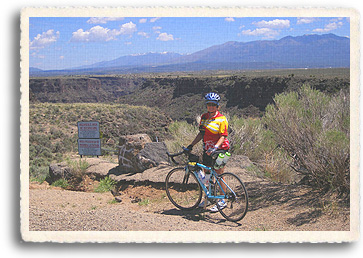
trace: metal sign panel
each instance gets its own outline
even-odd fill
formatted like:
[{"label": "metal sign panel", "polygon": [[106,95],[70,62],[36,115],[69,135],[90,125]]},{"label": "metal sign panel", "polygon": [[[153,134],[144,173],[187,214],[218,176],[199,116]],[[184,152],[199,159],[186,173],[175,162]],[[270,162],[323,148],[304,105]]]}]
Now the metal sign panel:
[{"label": "metal sign panel", "polygon": [[100,139],[78,139],[78,147],[79,155],[92,156],[100,156],[101,154],[101,143]]},{"label": "metal sign panel", "polygon": [[77,123],[78,125],[78,138],[83,139],[95,139],[100,138],[99,127],[99,122],[95,121],[83,121]]}]

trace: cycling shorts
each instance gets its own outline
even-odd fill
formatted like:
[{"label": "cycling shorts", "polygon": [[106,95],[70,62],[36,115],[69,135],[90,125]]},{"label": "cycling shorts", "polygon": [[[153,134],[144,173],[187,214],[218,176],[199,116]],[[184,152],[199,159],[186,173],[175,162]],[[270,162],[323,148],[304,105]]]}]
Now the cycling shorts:
[{"label": "cycling shorts", "polygon": [[210,167],[214,166],[216,158],[217,158],[220,153],[221,153],[225,154],[228,150],[219,149],[213,154],[213,158],[212,155],[207,155],[206,150],[203,151],[203,164],[209,167]]}]

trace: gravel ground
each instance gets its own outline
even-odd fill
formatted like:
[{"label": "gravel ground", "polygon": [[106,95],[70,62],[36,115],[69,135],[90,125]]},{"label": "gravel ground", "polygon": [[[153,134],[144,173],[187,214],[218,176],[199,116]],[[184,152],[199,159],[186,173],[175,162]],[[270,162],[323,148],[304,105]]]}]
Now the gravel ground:
[{"label": "gravel ground", "polygon": [[[125,242],[130,241],[130,235],[149,233],[146,243],[163,237],[163,242],[175,242],[166,233],[177,235],[182,242],[195,242],[189,240],[198,233],[211,238],[218,242],[224,242],[227,236],[233,242],[235,238],[243,238],[247,236],[247,242],[264,231],[274,231],[270,241],[276,241],[280,240],[274,235],[287,232],[285,239],[290,240],[290,233],[307,231],[322,232],[339,231],[343,234],[350,232],[350,212],[349,205],[344,204],[332,194],[325,194],[302,185],[289,185],[277,184],[260,178],[245,169],[251,162],[246,158],[235,156],[229,163],[227,171],[237,174],[244,182],[249,195],[249,209],[244,219],[236,223],[227,221],[218,213],[214,213],[201,209],[185,212],[179,210],[171,204],[166,195],[164,185],[165,177],[170,168],[166,165],[146,170],[142,173],[132,174],[119,173],[114,167],[115,165],[100,159],[86,159],[90,165],[88,175],[82,184],[81,191],[72,191],[50,186],[45,182],[41,184],[32,182],[29,187],[29,233],[29,238],[43,236],[41,241],[58,241],[59,238],[53,238],[48,234],[56,234],[62,238],[67,235],[65,241],[75,242],[80,240],[70,238],[77,233],[82,240],[85,235],[100,234],[105,233],[102,239],[108,242],[111,234],[122,234]],[[101,193],[93,192],[98,183],[90,178],[101,178],[108,175],[122,184],[119,196],[114,196],[111,192]],[[137,235],[135,242],[144,242],[145,239]],[[219,234],[214,232],[225,232],[224,237]],[[113,238],[118,242],[120,238]],[[116,198],[121,202],[116,202]],[[320,237],[315,240],[320,241]]]},{"label": "gravel ground", "polygon": [[166,196],[165,191],[160,185],[130,185],[120,193],[121,202],[115,202],[115,197],[109,192],[105,193],[83,192],[69,191],[43,184],[31,183],[29,194],[30,201],[29,214],[29,231],[36,231],[350,231],[349,208],[340,205],[333,196],[323,196],[318,192],[304,186],[296,186],[276,184],[253,177],[249,177],[245,183],[249,193],[249,210],[245,218],[237,223],[227,221],[218,213],[212,213],[200,209],[190,212],[184,212],[177,209],[171,204]]}]

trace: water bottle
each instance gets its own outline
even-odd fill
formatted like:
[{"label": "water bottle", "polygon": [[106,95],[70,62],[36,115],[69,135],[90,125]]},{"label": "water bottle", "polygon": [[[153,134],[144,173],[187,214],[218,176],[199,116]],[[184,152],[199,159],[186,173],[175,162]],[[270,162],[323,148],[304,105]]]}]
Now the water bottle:
[{"label": "water bottle", "polygon": [[204,172],[201,170],[200,169],[197,173],[199,178],[204,185],[206,181],[206,178]]},{"label": "water bottle", "polygon": [[227,164],[229,157],[230,159],[231,153],[227,152],[226,151],[225,156],[223,161],[225,166]]},{"label": "water bottle", "polygon": [[219,154],[216,160],[214,167],[216,169],[218,169],[222,167],[224,162],[223,163],[225,155],[226,154],[220,153]]},{"label": "water bottle", "polygon": [[210,179],[210,174],[206,174],[205,177],[205,182],[203,182],[205,186],[206,185],[207,186]]}]

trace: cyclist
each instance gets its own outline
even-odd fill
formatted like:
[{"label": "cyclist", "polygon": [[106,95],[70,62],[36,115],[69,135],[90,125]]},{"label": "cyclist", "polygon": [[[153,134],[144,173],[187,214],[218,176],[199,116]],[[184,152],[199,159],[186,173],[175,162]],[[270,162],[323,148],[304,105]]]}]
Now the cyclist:
[{"label": "cyclist", "polygon": [[[207,113],[202,114],[199,128],[200,132],[198,134],[192,142],[187,148],[190,152],[194,145],[203,139],[203,164],[207,166],[212,166],[216,157],[217,157],[219,153],[224,153],[228,151],[230,146],[227,138],[228,134],[228,122],[225,116],[219,112],[219,107],[220,96],[216,93],[212,92],[205,95],[204,99],[207,107]],[[220,208],[223,208],[227,205],[222,198],[219,202]],[[222,174],[224,171],[224,167],[216,170],[217,174]],[[218,210],[216,205],[209,210],[216,213]],[[200,207],[204,206],[204,200],[200,205]],[[222,189],[226,186],[222,185]]]}]

